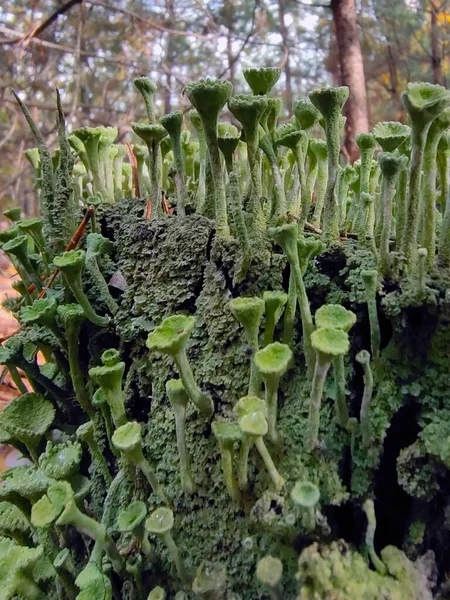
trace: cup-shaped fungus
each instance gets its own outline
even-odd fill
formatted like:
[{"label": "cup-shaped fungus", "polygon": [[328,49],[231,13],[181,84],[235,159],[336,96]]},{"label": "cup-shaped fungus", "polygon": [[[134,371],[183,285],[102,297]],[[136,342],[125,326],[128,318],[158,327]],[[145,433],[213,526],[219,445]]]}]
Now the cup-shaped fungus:
[{"label": "cup-shaped fungus", "polygon": [[21,218],[22,207],[18,206],[17,207],[13,207],[4,211],[3,210],[3,215],[7,217],[10,221],[15,222],[19,221]]},{"label": "cup-shaped fungus", "polygon": [[162,178],[160,152],[160,145],[162,141],[168,134],[165,128],[159,124],[149,124],[131,123],[132,130],[147,144],[149,155],[150,194],[152,201],[152,206],[156,207],[153,214],[157,217],[161,217],[163,214],[161,198],[162,190]]},{"label": "cup-shaped fungus", "polygon": [[382,152],[378,154],[378,160],[383,177],[381,201],[382,209],[381,213],[382,217],[382,225],[379,249],[379,254],[380,272],[384,275],[388,275],[391,269],[389,249],[389,244],[391,235],[392,221],[392,204],[394,196],[396,183],[401,169],[405,166],[403,156],[392,153]]},{"label": "cup-shaped fungus", "polygon": [[94,412],[86,390],[84,372],[79,359],[79,338],[81,327],[86,318],[83,308],[78,304],[65,304],[58,307],[57,312],[58,316],[64,327],[67,347],[70,374],[76,397],[80,405],[87,414],[92,417]]},{"label": "cup-shaped fungus", "polygon": [[211,398],[200,390],[195,379],[186,354],[186,347],[191,333],[196,323],[195,318],[191,316],[179,315],[174,315],[165,319],[165,320],[149,334],[146,344],[150,350],[154,350],[172,357],[177,367],[181,380],[190,399],[205,416],[210,418],[214,411],[214,406]]},{"label": "cup-shaped fungus", "polygon": [[292,199],[288,206],[288,211],[294,215],[301,217],[299,222],[302,226],[306,220],[311,198],[307,197],[306,186],[305,159],[306,147],[308,140],[307,134],[303,131],[296,128],[294,124],[288,123],[278,127],[276,131],[276,145],[289,148],[292,152],[296,163],[300,187],[299,186],[300,198],[293,194]]},{"label": "cup-shaped fungus", "polygon": [[191,474],[189,454],[186,447],[186,410],[189,399],[188,395],[181,380],[170,379],[166,384],[166,392],[170,403],[173,409],[175,417],[176,437],[180,463],[180,468],[182,487],[185,493],[190,494],[194,492],[195,486]]},{"label": "cup-shaped fungus", "polygon": [[42,218],[31,218],[29,219],[22,220],[17,223],[20,232],[28,235],[32,238],[34,242],[36,247],[40,252],[45,253],[45,249],[46,245],[44,236],[43,235],[43,227],[44,223]]},{"label": "cup-shaped fungus", "polygon": [[18,545],[22,545],[24,546],[31,545],[31,530],[29,522],[22,511],[12,503],[4,501],[0,501],[0,536],[12,538]]},{"label": "cup-shaped fungus", "polygon": [[57,526],[66,525],[72,525],[81,533],[95,540],[104,551],[108,554],[113,566],[117,573],[123,572],[124,561],[107,531],[105,526],[94,519],[81,512],[77,506],[71,486],[66,482],[59,482],[52,485],[48,488],[47,492],[33,507],[31,515],[31,523],[37,527],[49,527],[54,521]]},{"label": "cup-shaped fungus", "polygon": [[280,380],[291,365],[293,357],[292,351],[288,345],[277,342],[268,345],[256,353],[254,358],[257,369],[261,373],[265,383],[265,387],[268,418],[268,426],[269,438],[274,444],[278,444],[280,441],[277,429],[278,393],[278,389]]},{"label": "cup-shaped fungus", "polygon": [[211,563],[209,562],[203,561],[196,570],[196,574],[192,584],[192,590],[196,596],[209,600],[223,600],[226,588],[227,580],[227,569],[225,564],[220,562]]},{"label": "cup-shaped fungus", "polygon": [[225,162],[225,164],[228,174],[230,174],[233,168],[233,160],[234,154],[240,140],[238,133],[234,136],[227,133],[220,134],[220,130],[219,132],[218,143],[220,151],[222,152]]},{"label": "cup-shaped fungus", "polygon": [[322,236],[325,242],[335,241],[339,235],[339,213],[337,204],[335,201],[335,190],[337,179],[339,162],[340,148],[341,123],[340,118],[342,109],[349,96],[349,88],[344,86],[335,88],[323,88],[320,90],[314,91],[309,94],[310,99],[313,105],[320,111],[324,118],[328,155],[328,178],[324,204],[324,208],[323,231]]},{"label": "cup-shaped fungus", "polygon": [[263,436],[267,434],[268,430],[268,424],[265,415],[262,411],[255,412],[246,414],[239,419],[239,426],[244,436],[248,438],[253,442],[262,458],[272,480],[277,490],[281,490],[283,487],[285,482],[277,470],[268,450],[264,443]]},{"label": "cup-shaped fungus", "polygon": [[278,81],[281,74],[281,68],[267,67],[265,68],[252,68],[244,69],[243,72],[244,77],[254,95],[265,95],[269,93]]},{"label": "cup-shaped fungus", "polygon": [[151,590],[148,596],[147,600],[166,600],[167,595],[165,590],[161,587],[157,586]]},{"label": "cup-shaped fungus", "polygon": [[424,150],[423,167],[423,178],[421,205],[420,209],[423,215],[422,233],[421,246],[427,249],[428,253],[427,258],[427,264],[433,267],[435,260],[436,234],[436,216],[437,208],[436,204],[437,196],[437,177],[438,173],[437,164],[437,153],[439,141],[450,125],[450,109],[446,109],[434,119],[428,131],[427,137]]},{"label": "cup-shaped fungus", "polygon": [[[356,316],[353,312],[346,309],[340,305],[328,304],[321,307],[315,312],[315,323],[317,328],[341,329],[347,333],[356,322]],[[344,357],[345,356],[341,355],[333,359],[333,368],[337,394],[336,403],[338,421],[342,427],[346,428],[349,419],[346,396],[346,387]]]},{"label": "cup-shaped fungus", "polygon": [[20,266],[19,273],[26,286],[33,285],[39,290],[42,288],[42,283],[31,262],[28,252],[28,235],[17,235],[2,245],[2,250],[9,255],[16,259]]},{"label": "cup-shaped fungus", "polygon": [[180,552],[170,533],[174,524],[174,516],[171,509],[164,507],[160,507],[153,512],[148,518],[145,523],[145,527],[147,531],[161,539],[166,546],[175,565],[178,574],[183,583],[187,581],[187,577],[186,573]]},{"label": "cup-shaped fungus", "polygon": [[37,393],[26,393],[16,398],[9,404],[5,406],[0,415],[0,424],[2,428],[26,446],[33,460],[37,462],[39,453],[38,451],[40,443],[43,437],[52,424],[55,417],[55,410],[52,403]]},{"label": "cup-shaped fungus", "polygon": [[79,442],[70,440],[62,443],[56,443],[48,442],[46,448],[45,453],[41,454],[39,458],[39,466],[49,478],[60,480],[64,480],[68,479],[77,473],[79,469],[82,457],[82,449]]},{"label": "cup-shaped fungus", "polygon": [[106,460],[99,447],[95,436],[94,421],[88,421],[80,425],[76,431],[77,437],[87,445],[89,449],[92,458],[92,462],[95,463],[102,476],[107,484],[111,485],[112,478]]},{"label": "cup-shaped fungus", "polygon": [[288,297],[286,293],[282,291],[277,290],[275,291],[267,291],[263,293],[263,298],[265,306],[265,319],[264,342],[264,346],[266,346],[274,341],[274,334],[275,328],[283,313]]},{"label": "cup-shaped fungus", "polygon": [[236,320],[241,324],[244,329],[246,340],[252,351],[248,395],[258,395],[261,381],[260,376],[256,368],[254,361],[254,354],[259,350],[259,330],[265,307],[264,301],[260,298],[254,297],[245,298],[241,296],[230,301],[229,306],[232,313]]},{"label": "cup-shaped fungus", "polygon": [[147,509],[145,503],[141,501],[136,501],[129,505],[118,514],[117,521],[117,529],[122,533],[131,532],[137,540],[145,555],[149,556],[152,555],[152,549],[147,537],[144,525],[144,521],[147,515]]},{"label": "cup-shaped fungus", "polygon": [[308,370],[310,374],[314,365],[314,355],[311,346],[311,335],[314,328],[309,302],[301,271],[300,264],[297,241],[298,241],[298,224],[294,222],[289,224],[269,230],[269,234],[274,240],[283,250],[290,264],[292,275],[294,279],[296,288],[302,323],[303,337],[303,349]]},{"label": "cup-shaped fungus", "polygon": [[306,481],[297,481],[290,494],[292,500],[296,505],[306,509],[306,517],[304,520],[305,528],[309,531],[314,531],[316,524],[315,508],[320,498],[320,492],[317,486],[310,482]]},{"label": "cup-shaped fungus", "polygon": [[256,575],[258,579],[263,585],[267,587],[271,595],[274,600],[282,600],[283,596],[283,589],[281,583],[283,572],[283,565],[280,559],[268,555],[258,561],[256,571]]},{"label": "cup-shaped fungus", "polygon": [[318,439],[320,423],[320,411],[325,380],[332,361],[336,358],[347,353],[349,349],[349,340],[347,332],[341,329],[319,328],[311,336],[311,342],[316,354],[316,360],[310,396],[308,426],[306,446],[309,451],[314,450],[318,443]]},{"label": "cup-shaped fungus", "polygon": [[154,122],[153,100],[157,87],[148,77],[142,76],[133,80],[134,87],[140,92],[143,97],[146,108],[147,115],[150,123]]},{"label": "cup-shaped fungus", "polygon": [[220,157],[217,138],[217,127],[219,114],[231,95],[233,87],[231,81],[204,79],[195,83],[187,85],[185,91],[190,101],[196,109],[201,118],[206,145],[210,161],[210,165],[215,193],[215,215],[217,232],[224,237],[229,237],[229,231],[226,203],[225,186]]},{"label": "cup-shaped fungus", "polygon": [[62,348],[65,348],[66,343],[56,322],[57,302],[55,298],[44,298],[34,300],[33,304],[22,308],[20,312],[20,319],[21,323],[38,324],[46,327],[54,334]]},{"label": "cup-shaped fungus", "polygon": [[129,422],[115,430],[112,439],[113,445],[133,464],[140,468],[154,492],[159,496],[163,503],[167,504],[168,502],[152,468],[143,453],[142,444],[142,440],[141,425],[137,422]]},{"label": "cup-shaped fungus", "polygon": [[42,546],[32,548],[16,545],[13,541],[6,538],[0,538],[0,572],[1,588],[0,597],[5,600],[18,596],[31,600],[44,600],[47,596],[34,579],[33,574],[33,569],[41,558],[44,550]]},{"label": "cup-shaped fungus", "polygon": [[411,129],[408,125],[403,124],[399,122],[379,122],[374,127],[372,131],[377,142],[384,152],[393,152],[398,148],[410,137]]},{"label": "cup-shaped fungus", "polygon": [[[83,127],[74,131],[73,135],[81,141],[85,151],[79,154],[82,159],[84,158],[88,163],[84,165],[91,173],[94,186],[94,192],[103,195],[104,191],[104,179],[102,176],[99,153],[99,146],[102,133],[100,127],[97,128]],[[78,152],[79,146],[77,143],[72,141],[71,144]]]},{"label": "cup-shaped fungus", "polygon": [[441,86],[428,83],[409,83],[402,95],[403,105],[408,113],[411,121],[411,137],[412,147],[409,174],[409,183],[407,204],[408,208],[402,250],[408,261],[415,262],[417,249],[420,214],[420,201],[423,158],[426,138],[432,121],[444,110],[450,106],[450,92]]},{"label": "cup-shaped fungus", "polygon": [[267,102],[266,98],[262,96],[242,95],[232,96],[228,101],[228,106],[230,111],[242,125],[244,130],[250,174],[252,185],[251,208],[252,219],[251,220],[251,235],[257,240],[261,240],[267,226],[261,204],[262,188],[261,168],[259,144],[259,124],[260,120],[267,108]]},{"label": "cup-shaped fungus", "polygon": [[72,250],[54,258],[54,264],[63,274],[66,283],[68,287],[77,301],[83,309],[86,318],[99,327],[106,327],[109,323],[109,317],[105,316],[100,316],[96,313],[91,304],[83,289],[81,274],[85,263],[85,252],[82,250]]},{"label": "cup-shaped fungus", "polygon": [[175,111],[160,118],[160,123],[166,130],[170,137],[174,159],[175,173],[175,183],[177,195],[177,214],[181,216],[185,216],[185,206],[187,198],[187,194],[185,184],[185,170],[181,142],[181,129],[183,121],[183,115],[182,111]]},{"label": "cup-shaped fungus", "polygon": [[113,314],[116,312],[118,307],[116,302],[111,295],[105,278],[101,271],[97,260],[104,255],[110,254],[113,249],[113,243],[99,233],[91,233],[87,236],[86,244],[85,266],[102,300]]},{"label": "cup-shaped fungus", "polygon": [[124,397],[122,387],[122,382],[125,369],[125,363],[120,360],[120,355],[116,349],[110,349],[104,351],[101,358],[103,366],[93,367],[89,370],[90,377],[100,386],[104,393],[109,406],[114,423],[117,428],[127,422],[125,411]]},{"label": "cup-shaped fungus", "polygon": [[[246,489],[248,486],[248,458],[250,450],[253,444],[253,438],[250,436],[244,436],[241,442],[241,446],[237,465],[238,471],[238,485],[240,489]],[[238,419],[240,419],[244,416],[256,412],[262,412],[267,419],[267,404],[264,400],[256,396],[245,396],[238,401],[234,409]]]},{"label": "cup-shaped fungus", "polygon": [[240,502],[240,492],[233,471],[233,448],[235,443],[240,441],[242,437],[242,433],[238,425],[229,421],[223,420],[212,422],[212,431],[219,443],[223,473],[226,486],[231,498],[235,502]]},{"label": "cup-shaped fungus", "polygon": [[321,114],[311,102],[307,100],[300,99],[293,102],[292,110],[299,128],[299,129],[308,131],[319,121]]},{"label": "cup-shaped fungus", "polygon": [[372,160],[377,141],[372,133],[361,133],[356,136],[356,143],[360,150],[361,157],[360,160],[360,196],[362,192],[369,193],[370,175]]}]

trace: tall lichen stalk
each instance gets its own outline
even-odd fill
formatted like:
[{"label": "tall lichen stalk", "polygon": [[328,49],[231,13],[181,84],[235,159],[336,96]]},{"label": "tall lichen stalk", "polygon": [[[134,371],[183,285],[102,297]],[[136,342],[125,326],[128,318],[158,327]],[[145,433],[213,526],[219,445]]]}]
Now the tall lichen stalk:
[{"label": "tall lichen stalk", "polygon": [[[419,553],[449,547],[448,389],[450,224],[448,112],[450,92],[436,85],[410,83],[403,98],[412,126],[384,122],[358,137],[362,163],[346,166],[339,150],[347,88],[324,88],[294,102],[291,123],[278,125],[282,102],[273,93],[281,69],[247,69],[243,74],[253,94],[235,95],[228,81],[203,80],[186,86],[182,110],[159,116],[155,85],[146,76],[134,80],[146,108],[146,122],[132,124],[132,131],[146,144],[133,148],[138,168],[128,162],[114,127],[81,128],[67,139],[61,99],[57,99],[58,154],[54,157],[22,101],[18,101],[39,145],[27,153],[38,180],[41,218],[25,220],[15,207],[4,213],[12,224],[0,234],[0,244],[18,271],[17,297],[7,302],[22,328],[0,348],[0,361],[22,393],[0,415],[0,442],[13,445],[30,463],[8,470],[0,487],[0,596],[80,600],[135,600],[161,598],[364,598],[368,600],[428,600],[446,595],[450,565],[446,556],[437,561],[438,578],[429,552],[416,564]],[[400,547],[375,548],[375,530],[381,529],[379,540],[390,539],[393,528]],[[222,113],[226,104],[240,126],[224,123]],[[411,514],[398,487],[413,498]],[[313,138],[321,124],[326,140]],[[337,534],[356,541],[349,548]],[[383,479],[389,465],[389,490]],[[430,590],[436,581],[442,582],[441,590]]]}]

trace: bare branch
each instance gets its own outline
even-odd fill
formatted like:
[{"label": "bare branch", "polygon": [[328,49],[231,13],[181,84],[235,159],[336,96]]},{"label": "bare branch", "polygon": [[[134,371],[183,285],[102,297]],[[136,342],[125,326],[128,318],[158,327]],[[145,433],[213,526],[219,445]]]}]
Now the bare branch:
[{"label": "bare branch", "polygon": [[204,40],[211,40],[213,36],[200,34],[198,33],[167,28],[156,22],[135,12],[126,9],[120,8],[99,0],[87,0],[87,3],[93,6],[97,6],[102,7],[108,10],[126,15],[141,22],[158,31],[166,33],[174,36],[193,37]]}]

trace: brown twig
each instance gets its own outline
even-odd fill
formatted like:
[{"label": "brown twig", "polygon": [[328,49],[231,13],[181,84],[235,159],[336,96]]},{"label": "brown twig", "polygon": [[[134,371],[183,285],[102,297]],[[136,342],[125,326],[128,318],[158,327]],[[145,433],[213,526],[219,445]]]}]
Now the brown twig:
[{"label": "brown twig", "polygon": [[[88,208],[80,224],[66,247],[65,250],[67,252],[76,248],[78,245],[89,221],[92,217],[95,211],[95,207],[91,205]],[[42,299],[45,295],[47,291],[53,284],[60,271],[57,267],[48,279],[39,295],[38,294],[38,299]]]},{"label": "brown twig", "polygon": [[185,37],[194,37],[203,40],[210,40],[212,36],[200,34],[194,32],[178,30],[167,28],[156,22],[136,12],[114,6],[105,2],[97,0],[85,0],[92,6],[99,6],[111,11],[117,12],[128,16],[143,23],[149,27],[158,31],[169,34],[169,35]]},{"label": "brown twig", "polygon": [[149,220],[151,218],[152,212],[152,200],[151,196],[149,196],[147,201],[145,215],[145,219]]},{"label": "brown twig", "polygon": [[69,11],[74,5],[79,4],[83,0],[69,0],[67,3],[60,7],[48,17],[40,24],[34,28],[27,34],[24,37],[16,41],[21,44],[23,48],[26,48],[32,38],[36,37],[44,31],[61,15]]}]

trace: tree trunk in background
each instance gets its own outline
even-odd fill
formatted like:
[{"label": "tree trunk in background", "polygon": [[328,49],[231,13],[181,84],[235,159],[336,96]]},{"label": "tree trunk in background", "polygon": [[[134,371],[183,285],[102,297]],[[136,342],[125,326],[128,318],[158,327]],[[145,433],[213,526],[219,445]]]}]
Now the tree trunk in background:
[{"label": "tree trunk in background", "polygon": [[440,42],[439,38],[438,21],[439,9],[436,3],[436,0],[430,0],[431,24],[431,63],[433,75],[433,84],[442,84],[441,59]]},{"label": "tree trunk in background", "polygon": [[284,52],[286,52],[286,59],[284,67],[285,83],[285,87],[284,100],[290,111],[292,104],[292,91],[291,80],[292,76],[290,63],[289,46],[288,33],[285,21],[285,0],[278,0],[279,14],[279,23],[280,33],[282,40]]},{"label": "tree trunk in background", "polygon": [[341,75],[341,84],[350,87],[350,96],[344,108],[344,113],[347,118],[345,129],[345,138],[344,145],[351,161],[354,162],[359,156],[359,150],[355,142],[356,134],[369,131],[367,98],[363,60],[359,42],[356,18],[356,10],[354,0],[331,0],[331,7],[335,26]]}]

